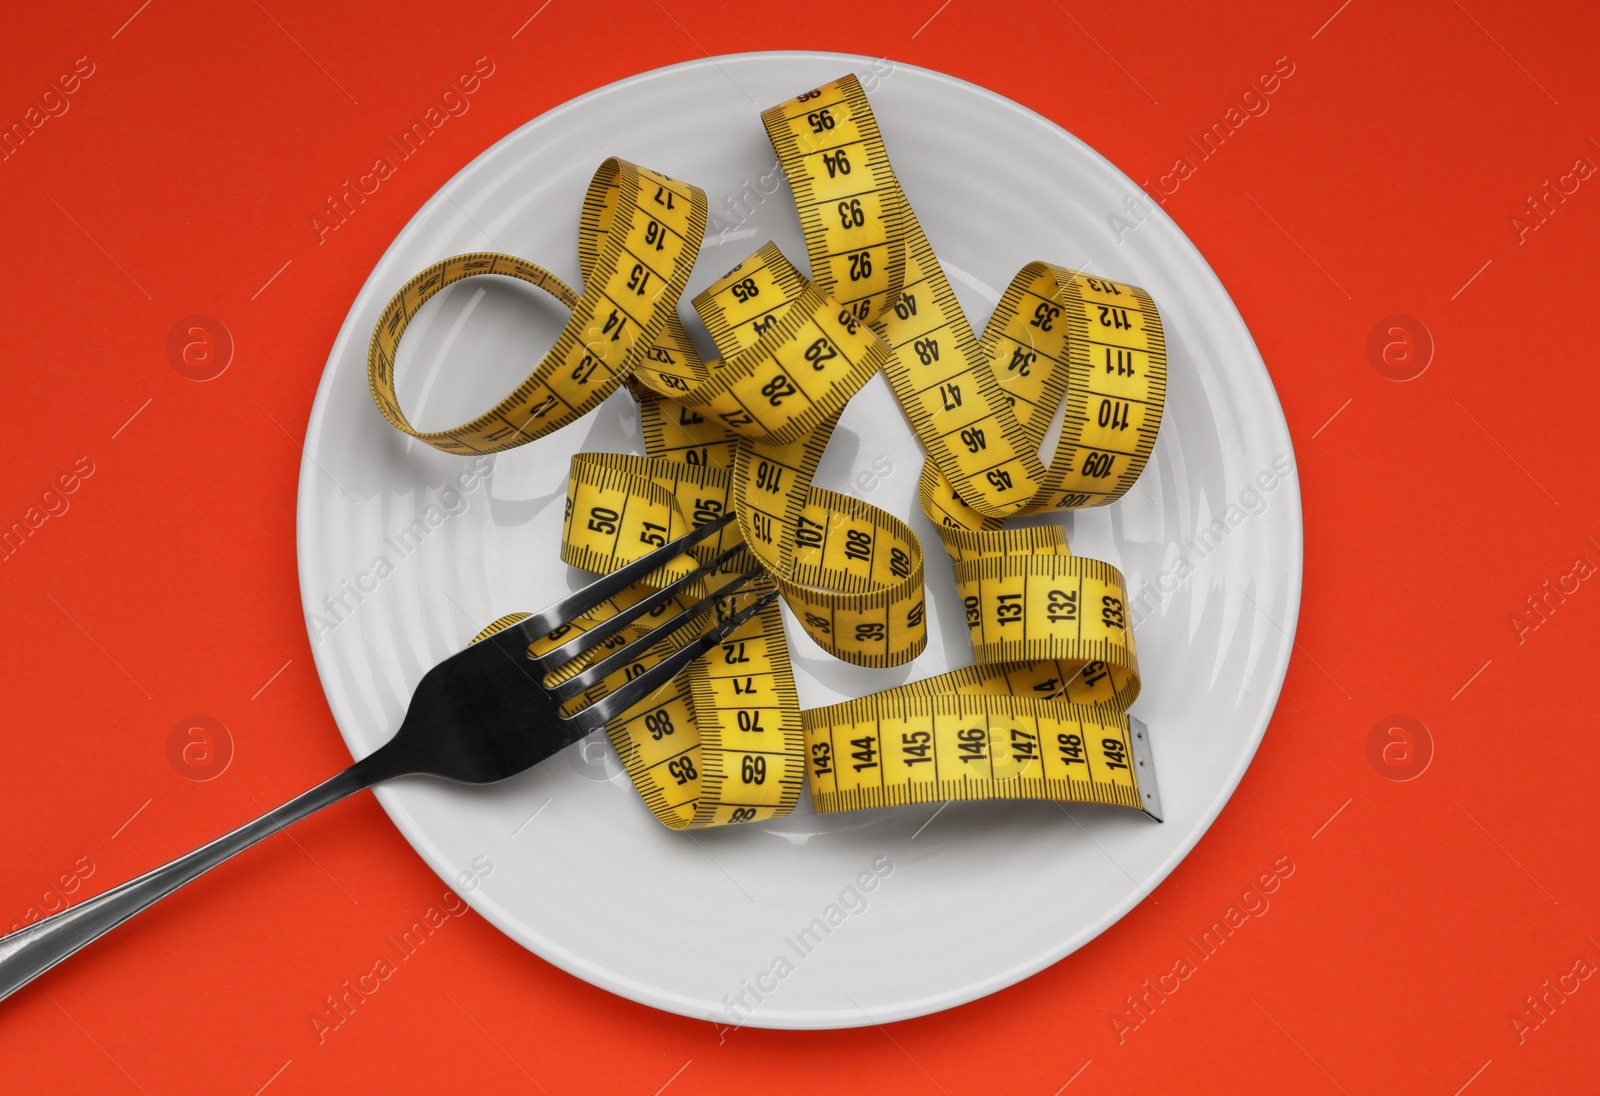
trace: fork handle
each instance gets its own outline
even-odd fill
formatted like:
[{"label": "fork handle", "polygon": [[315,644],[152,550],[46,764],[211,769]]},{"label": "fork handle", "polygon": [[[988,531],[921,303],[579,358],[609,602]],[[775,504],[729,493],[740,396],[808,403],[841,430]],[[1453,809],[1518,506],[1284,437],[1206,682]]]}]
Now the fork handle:
[{"label": "fork handle", "polygon": [[273,810],[191,852],[97,896],[0,938],[0,1000],[59,962],[180,887],[238,853],[304,817],[369,787],[388,774],[371,763],[378,755],[374,754]]}]

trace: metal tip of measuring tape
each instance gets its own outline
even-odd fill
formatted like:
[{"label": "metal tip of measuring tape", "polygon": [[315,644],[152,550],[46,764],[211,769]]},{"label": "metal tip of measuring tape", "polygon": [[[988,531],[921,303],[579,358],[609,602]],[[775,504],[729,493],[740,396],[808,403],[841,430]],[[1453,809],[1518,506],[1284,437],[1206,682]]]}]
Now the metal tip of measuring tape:
[{"label": "metal tip of measuring tape", "polygon": [[1130,715],[1129,720],[1131,747],[1131,755],[1135,762],[1136,785],[1141,795],[1143,811],[1158,822],[1164,822],[1163,811],[1151,749],[1148,728],[1142,721]]}]

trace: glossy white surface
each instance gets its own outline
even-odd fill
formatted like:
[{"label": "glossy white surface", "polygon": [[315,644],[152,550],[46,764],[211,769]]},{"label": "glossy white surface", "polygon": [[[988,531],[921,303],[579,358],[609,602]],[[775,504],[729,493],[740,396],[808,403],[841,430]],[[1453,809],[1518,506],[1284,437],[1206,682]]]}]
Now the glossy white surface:
[{"label": "glossy white surface", "polygon": [[[375,267],[333,347],[308,427],[298,509],[299,578],[318,669],[334,715],[354,755],[367,754],[391,734],[420,675],[499,614],[540,607],[584,580],[556,556],[568,458],[576,450],[641,451],[637,414],[624,394],[561,433],[483,462],[493,473],[458,492],[448,483],[474,467],[395,433],[373,408],[365,380],[365,346],[382,304],[414,272],[451,253],[495,248],[545,265],[577,287],[576,227],[584,186],[603,157],[616,154],[705,187],[715,217],[684,302],[770,237],[804,267],[798,219],[759,122],[759,110],[849,70],[862,75],[907,193],[976,327],[1020,265],[1040,258],[1145,285],[1162,308],[1171,358],[1169,405],[1150,468],[1122,502],[1068,518],[1074,551],[1114,562],[1129,578],[1145,689],[1133,711],[1150,725],[1166,816],[1164,826],[1130,810],[1031,803],[960,804],[816,817],[806,804],[781,823],[675,835],[653,821],[602,742],[592,739],[515,779],[480,789],[415,778],[378,790],[383,806],[426,861],[482,915],[546,960],[618,994],[689,1016],[789,1028],[844,1027],[921,1015],[968,1001],[1023,979],[1102,933],[1167,875],[1217,816],[1253,755],[1277,699],[1292,645],[1302,582],[1300,504],[1288,431],[1264,364],[1227,294],[1190,242],[1120,171],[1054,124],[994,94],[939,74],[867,58],[784,52],[716,58],[656,71],[598,90],[533,120],[483,153],[424,206]],[[928,550],[930,646],[910,667],[871,672],[830,660],[790,627],[801,700],[809,708],[971,662],[950,569],[914,498],[922,454],[880,376],[849,405],[817,478],[910,519]],[[453,426],[490,406],[533,368],[565,319],[550,301],[509,280],[472,279],[443,293],[408,330],[399,369],[402,402],[422,428]],[[789,943],[841,898],[855,909],[812,948]],[[751,1012],[725,1010],[747,985],[767,987]],[[873,890],[860,901],[846,889],[878,864]]]}]

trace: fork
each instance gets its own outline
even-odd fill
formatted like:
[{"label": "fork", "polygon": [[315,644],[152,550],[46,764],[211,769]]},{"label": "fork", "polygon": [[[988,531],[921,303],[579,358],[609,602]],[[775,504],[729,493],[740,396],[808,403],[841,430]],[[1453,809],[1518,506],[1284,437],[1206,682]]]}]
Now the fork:
[{"label": "fork", "polygon": [[528,644],[576,620],[728,524],[732,513],[703,525],[501,631],[481,639],[429,669],[418,684],[400,726],[389,741],[338,774],[253,821],[129,882],[0,938],[0,999],[147,907],[236,854],[310,814],[383,781],[402,775],[429,775],[467,784],[488,784],[516,775],[602,727],[652,694],[779,596],[774,588],[718,622],[619,687],[573,714],[563,714],[563,705],[705,613],[762,572],[753,566],[622,648],[548,688],[544,676],[601,643],[647,612],[657,612],[696,582],[708,579],[745,548],[741,543],[550,651],[534,657]]}]

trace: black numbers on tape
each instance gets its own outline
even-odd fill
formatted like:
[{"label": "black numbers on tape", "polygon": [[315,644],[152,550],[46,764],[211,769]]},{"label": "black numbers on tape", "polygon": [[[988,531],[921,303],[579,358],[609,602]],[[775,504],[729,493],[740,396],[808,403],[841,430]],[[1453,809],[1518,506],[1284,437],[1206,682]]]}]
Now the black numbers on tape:
[{"label": "black numbers on tape", "polygon": [[904,579],[910,575],[911,561],[908,553],[898,546],[891,546],[889,557],[889,566],[891,573],[895,578]]},{"label": "black numbers on tape", "polygon": [[650,522],[643,522],[640,537],[640,542],[655,547],[662,547],[665,543],[666,527]]},{"label": "black numbers on tape", "polygon": [[860,281],[872,276],[872,267],[870,253],[866,251],[849,254],[849,277],[851,281]]},{"label": "black numbers on tape", "polygon": [[668,762],[668,772],[675,778],[678,785],[682,785],[697,777],[698,773],[691,758],[684,756]]},{"label": "black numbers on tape", "polygon": [[1030,325],[1038,328],[1042,331],[1048,332],[1052,330],[1054,320],[1060,315],[1061,309],[1057,306],[1041,302],[1035,309],[1033,317],[1030,321]]},{"label": "black numbers on tape", "polygon": [[917,355],[920,363],[926,366],[938,361],[940,357],[940,346],[938,340],[933,338],[918,339],[913,343],[913,348]]},{"label": "black numbers on tape", "polygon": [[1020,621],[1023,615],[1022,594],[1018,593],[1005,593],[997,596],[995,616],[998,624],[1004,625]]},{"label": "black numbers on tape", "polygon": [[798,528],[796,534],[796,543],[798,547],[810,549],[818,549],[822,547],[823,541],[823,526],[802,516],[798,520]]},{"label": "black numbers on tape", "polygon": [[1081,736],[1068,732],[1063,732],[1056,736],[1063,763],[1070,765],[1084,765],[1087,769],[1087,761],[1084,755],[1084,746]]},{"label": "black numbers on tape", "polygon": [[837,208],[842,228],[849,229],[863,226],[865,222],[865,215],[859,198],[839,202]]},{"label": "black numbers on tape", "polygon": [[783,470],[780,466],[770,463],[765,460],[760,460],[757,466],[755,479],[757,487],[775,495],[780,491],[783,477]]},{"label": "black numbers on tape", "polygon": [[901,733],[903,760],[908,767],[931,761],[932,737],[930,732],[924,730]]},{"label": "black numbers on tape", "polygon": [[785,375],[780,373],[761,387],[761,394],[767,397],[770,404],[774,407],[780,406],[784,399],[797,393],[791,380]]},{"label": "black numbers on tape", "polygon": [[1129,428],[1130,405],[1127,401],[1101,399],[1097,417],[1099,425],[1103,428],[1114,428],[1120,430],[1125,430]]},{"label": "black numbers on tape", "polygon": [[759,785],[764,783],[767,775],[767,761],[764,756],[747,754],[741,760],[741,776],[743,783]]},{"label": "black numbers on tape", "polygon": [[1091,451],[1083,458],[1082,467],[1083,474],[1095,478],[1105,478],[1111,475],[1116,459],[1113,454]]},{"label": "black numbers on tape", "polygon": [[807,120],[814,134],[821,134],[826,131],[834,129],[836,124],[836,119],[832,116],[830,108],[824,107],[807,115]]},{"label": "black numbers on tape", "polygon": [[607,507],[596,506],[591,508],[590,515],[587,525],[590,530],[606,535],[614,535],[617,531],[617,523],[620,519],[618,512]]},{"label": "black numbers on tape", "polygon": [[816,778],[833,773],[831,748],[828,742],[817,742],[812,744],[811,749],[813,772]]},{"label": "black numbers on tape", "polygon": [[826,168],[830,179],[840,176],[851,174],[852,166],[844,149],[840,149],[832,153],[823,153],[822,161]]},{"label": "black numbers on tape", "polygon": [[[812,364],[814,369],[819,371],[825,368],[825,363],[838,356],[838,351],[825,336],[813,341],[804,352],[805,359]],[[855,328],[851,326],[852,333]],[[853,316],[851,320],[853,326]]]},{"label": "black numbers on tape", "polygon": [[986,759],[987,731],[980,727],[957,729],[957,741],[958,757],[964,762],[982,761]]},{"label": "black numbers on tape", "polygon": [[1108,327],[1119,330],[1132,330],[1133,324],[1126,309],[1120,307],[1104,305],[1097,305],[1099,320],[1102,326]]},{"label": "black numbers on tape", "polygon": [[1106,627],[1120,629],[1125,628],[1123,603],[1121,599],[1111,595],[1104,595],[1102,599],[1102,622]]},{"label": "black numbers on tape", "polygon": [[658,741],[664,737],[674,734],[676,729],[668,712],[663,710],[646,715],[644,724],[652,739]]},{"label": "black numbers on tape", "polygon": [[714,520],[722,515],[723,505],[721,500],[713,498],[696,498],[693,518],[696,526],[702,525]]},{"label": "black numbers on tape", "polygon": [[1013,757],[1018,760],[1032,761],[1038,758],[1037,748],[1038,744],[1037,736],[1028,730],[1018,727],[1012,727],[1010,735]]},{"label": "black numbers on tape", "polygon": [[872,552],[873,535],[865,530],[855,529],[848,529],[846,533],[845,555],[849,559],[864,561],[870,561]]},{"label": "black numbers on tape", "polygon": [[635,263],[632,268],[629,278],[626,283],[626,287],[633,290],[635,294],[640,296],[644,295],[647,286],[650,280],[650,272],[641,264]]},{"label": "black numbers on tape", "polygon": [[1047,593],[1046,615],[1049,622],[1070,622],[1078,619],[1078,591],[1052,588]]},{"label": "black numbers on tape", "polygon": [[759,295],[759,289],[753,277],[747,277],[731,285],[731,292],[735,299],[741,303],[746,302]]}]

